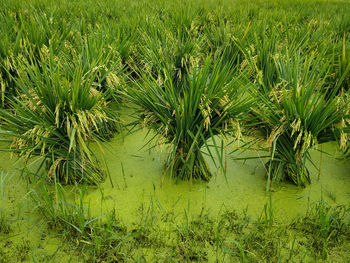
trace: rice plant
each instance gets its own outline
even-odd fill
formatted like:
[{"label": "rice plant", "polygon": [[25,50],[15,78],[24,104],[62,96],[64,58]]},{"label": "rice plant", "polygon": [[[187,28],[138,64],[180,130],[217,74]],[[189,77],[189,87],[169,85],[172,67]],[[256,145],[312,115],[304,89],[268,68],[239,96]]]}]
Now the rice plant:
[{"label": "rice plant", "polygon": [[[16,57],[20,52],[21,32],[15,29],[16,26],[14,20],[4,17],[0,17],[0,27],[1,25],[0,34],[0,94],[1,106],[2,108],[6,107],[7,103],[6,97],[12,97],[15,92],[14,83],[11,77],[13,74],[14,76],[16,71],[14,67]],[[11,28],[13,30],[7,30]]]},{"label": "rice plant", "polygon": [[[266,169],[269,181],[277,182],[285,177],[298,185],[303,186],[310,182],[309,170],[306,165],[307,160],[311,161],[309,150],[318,143],[333,140],[332,133],[347,116],[347,105],[338,101],[336,96],[339,86],[330,87],[325,85],[327,79],[321,75],[326,76],[330,66],[321,62],[320,59],[311,54],[308,58],[303,58],[300,52],[291,55],[280,56],[274,58],[276,74],[276,81],[268,82],[263,81],[261,71],[257,70],[259,84],[253,94],[259,98],[259,102],[252,111],[251,120],[254,124],[255,133],[265,138],[270,148],[270,159],[266,165]],[[329,92],[322,92],[329,89]],[[269,83],[269,87],[264,85]]]},{"label": "rice plant", "polygon": [[239,77],[231,75],[230,65],[223,65],[220,60],[212,61],[207,59],[203,67],[194,69],[192,74],[185,74],[186,78],[180,89],[172,78],[173,74],[164,69],[164,73],[167,78],[164,82],[160,82],[151,76],[147,75],[142,75],[142,82],[138,84],[137,88],[129,91],[128,96],[130,101],[139,107],[139,124],[152,130],[159,136],[159,142],[171,145],[171,149],[166,167],[171,176],[186,180],[198,179],[209,180],[211,173],[202,153],[202,147],[206,147],[211,152],[207,142],[210,138],[214,140],[215,135],[231,132],[236,129],[238,135],[240,131],[238,122],[240,117],[249,109],[250,105],[243,95],[245,89],[240,81]]},{"label": "rice plant", "polygon": [[1,36],[0,45],[0,91],[2,108],[7,107],[7,98],[10,98],[15,95],[15,84],[13,78],[18,76],[16,66],[17,56],[25,56],[29,55],[28,49],[32,50],[31,56],[32,54],[38,59],[40,59],[39,54],[43,48],[50,47],[56,55],[57,55],[67,39],[72,39],[75,34],[72,30],[71,25],[64,17],[61,17],[54,19],[45,14],[35,12],[31,14],[25,12],[16,14],[12,13],[7,9],[5,13],[0,15]]},{"label": "rice plant", "polygon": [[250,23],[242,30],[231,23],[217,16],[215,20],[214,18],[211,24],[204,28],[205,32],[204,36],[205,40],[205,44],[204,51],[218,57],[222,57],[223,63],[228,63],[232,62],[232,58],[236,58],[233,65],[241,63],[239,62],[244,59],[244,56],[240,49],[235,44],[235,39],[239,38],[242,45],[248,34],[250,27]]},{"label": "rice plant", "polygon": [[[131,64],[133,64],[133,55],[136,51],[134,45],[136,41],[137,33],[135,28],[138,27],[136,19],[129,18],[124,21],[119,21],[111,26],[109,23],[103,30],[97,30],[100,34],[98,36],[104,43],[107,42],[109,48],[114,49],[118,54],[121,60],[122,65],[130,70],[131,69],[127,67]],[[101,31],[104,33],[102,35]]]},{"label": "rice plant", "polygon": [[[66,41],[64,49],[60,52],[59,57],[64,56],[62,63],[65,63],[64,67],[66,68],[69,75],[69,79],[73,79],[77,67],[81,67],[83,75],[88,74],[90,70],[95,70],[95,82],[100,84],[94,87],[97,91],[102,92],[104,96],[108,96],[108,100],[117,102],[121,100],[118,95],[121,88],[124,84],[125,76],[121,73],[124,73],[123,66],[117,50],[110,46],[106,47],[104,41],[102,34],[92,34],[87,37],[80,39],[78,47],[75,47],[73,43]],[[46,52],[49,52],[48,48]]]},{"label": "rice plant", "polygon": [[[163,25],[158,25],[158,28],[150,28],[146,35],[142,33],[145,44],[140,49],[141,58],[139,60],[138,67],[142,66],[140,70],[149,72],[154,78],[158,78],[160,82],[166,78],[171,77],[172,81],[175,86],[181,87],[186,79],[185,75],[198,65],[202,58],[200,52],[202,43],[201,39],[196,38],[189,32],[182,30],[174,32],[171,31]],[[167,77],[163,70],[165,68],[168,73]]]},{"label": "rice plant", "polygon": [[94,184],[101,182],[104,177],[104,173],[98,166],[93,154],[89,148],[88,141],[99,141],[109,137],[115,132],[117,123],[114,112],[109,108],[107,98],[104,93],[96,89],[102,80],[97,78],[97,71],[92,69],[87,72],[78,64],[72,75],[64,61],[57,61],[57,57],[50,54],[41,54],[40,65],[34,60],[22,60],[19,64],[19,77],[15,79],[18,95],[10,101],[11,110],[0,110],[0,118],[2,122],[2,133],[9,137],[13,137],[11,151],[17,154],[27,162],[34,156],[41,156],[43,161],[40,167],[45,164],[48,178],[53,179],[58,179],[65,183],[84,182]]},{"label": "rice plant", "polygon": [[343,40],[338,42],[340,42],[340,46],[339,50],[336,54],[335,59],[332,77],[331,76],[331,81],[335,82],[336,83],[341,86],[341,91],[345,92],[349,92],[350,84],[350,57],[349,53],[350,51],[349,46],[349,42],[344,35]]}]

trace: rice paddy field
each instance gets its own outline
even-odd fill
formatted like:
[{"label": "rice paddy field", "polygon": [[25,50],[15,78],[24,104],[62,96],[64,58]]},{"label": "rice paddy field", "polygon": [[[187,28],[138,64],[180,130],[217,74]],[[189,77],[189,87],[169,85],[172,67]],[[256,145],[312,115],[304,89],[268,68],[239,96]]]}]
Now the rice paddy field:
[{"label": "rice paddy field", "polygon": [[76,1],[60,0],[0,0],[0,262],[350,262],[350,2],[339,0],[231,0],[195,0],[191,1],[137,0]]}]

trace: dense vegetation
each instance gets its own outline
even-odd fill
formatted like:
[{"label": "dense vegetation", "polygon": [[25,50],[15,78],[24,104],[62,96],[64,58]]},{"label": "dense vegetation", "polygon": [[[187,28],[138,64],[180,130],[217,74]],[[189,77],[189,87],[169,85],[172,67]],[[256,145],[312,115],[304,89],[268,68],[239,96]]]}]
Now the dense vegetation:
[{"label": "dense vegetation", "polygon": [[[313,163],[309,151],[320,143],[336,141],[346,157],[349,151],[350,113],[350,4],[346,1],[304,0],[214,1],[208,0],[184,1],[121,1],[117,0],[97,1],[38,0],[22,1],[0,1],[0,126],[1,140],[10,142],[10,147],[6,149],[27,162],[40,160],[36,174],[27,174],[31,182],[50,183],[59,184],[100,184],[108,175],[108,166],[91,149],[91,143],[101,145],[123,129],[136,126],[153,130],[157,144],[164,144],[168,147],[166,169],[168,176],[191,181],[195,179],[210,180],[212,174],[206,160],[207,155],[225,172],[224,140],[219,144],[218,138],[244,142],[248,149],[252,145],[266,152],[265,166],[268,188],[284,179],[302,187],[312,183],[306,163]],[[64,222],[74,227],[70,229],[87,242],[96,244],[100,234],[115,231],[115,225],[105,225],[94,232],[86,226],[95,220],[80,221],[81,211],[55,210],[49,196],[32,191],[32,196],[41,212],[56,226]],[[349,211],[343,208],[342,212],[332,210],[343,226],[329,224],[330,229],[317,232],[322,243],[314,245],[319,256],[326,257],[326,249],[336,235],[350,234],[343,217]],[[184,260],[202,260],[207,257],[196,251],[190,251],[186,240],[194,238],[200,243],[204,237],[191,236],[187,223],[187,229],[178,228],[178,239],[184,247],[174,249],[173,253],[184,254]],[[239,256],[241,260],[275,260],[279,255],[263,255],[260,259],[244,253],[256,249],[243,236],[231,256]],[[101,244],[94,252],[94,260],[120,261],[129,252],[121,251],[113,260],[103,246],[114,247],[120,239]],[[136,117],[130,123],[122,122],[119,114],[127,107],[132,107]],[[158,242],[153,240],[145,241],[143,236],[137,236],[133,242]],[[219,247],[219,231],[216,239],[206,241]],[[118,235],[132,235],[120,228]],[[276,244],[272,243],[270,249],[276,252]],[[316,213],[314,220],[324,220]],[[318,212],[329,208],[322,205]],[[261,222],[253,225],[259,228]]]},{"label": "dense vegetation", "polygon": [[115,107],[130,100],[139,109],[140,123],[158,133],[164,143],[174,145],[167,165],[171,175],[185,179],[197,178],[210,179],[210,172],[201,153],[209,138],[219,134],[236,134],[240,140],[241,126],[244,133],[256,133],[256,137],[265,140],[270,159],[266,164],[269,180],[278,181],[285,177],[300,186],[310,182],[306,161],[309,157],[308,150],[320,142],[338,139],[343,149],[347,148],[348,98],[350,62],[348,38],[349,21],[345,15],[348,7],[344,2],[309,1],[291,4],[287,1],[221,3],[207,1],[188,3],[177,6],[173,3],[153,4],[136,1],[130,6],[123,2],[99,3],[92,8],[88,2],[83,4],[64,2],[45,4],[39,0],[28,3],[1,2],[1,87],[2,109],[0,113],[2,130],[14,139],[11,148],[26,160],[31,156],[43,156],[49,176],[68,182],[99,183],[104,173],[89,149],[87,141],[100,141],[112,136],[119,122]]}]

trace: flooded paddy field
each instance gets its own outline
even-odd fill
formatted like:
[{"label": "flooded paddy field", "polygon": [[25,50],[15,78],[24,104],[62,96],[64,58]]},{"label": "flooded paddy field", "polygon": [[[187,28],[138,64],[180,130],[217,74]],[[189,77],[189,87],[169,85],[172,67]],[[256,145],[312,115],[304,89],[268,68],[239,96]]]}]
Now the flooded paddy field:
[{"label": "flooded paddy field", "polygon": [[136,0],[75,1],[63,0],[0,1],[0,262],[293,262],[350,262],[350,11],[350,2],[343,0],[232,0],[196,0],[192,1]]},{"label": "flooded paddy field", "polygon": [[[84,186],[62,186],[65,193],[65,205],[79,204],[82,200],[85,209],[89,209],[89,218],[97,218],[102,222],[108,222],[112,213],[115,221],[123,229],[125,238],[134,239],[141,244],[133,245],[138,250],[130,249],[131,260],[141,259],[150,260],[154,257],[162,260],[189,256],[199,260],[220,260],[231,262],[240,258],[239,245],[234,240],[259,233],[271,241],[284,237],[279,257],[285,259],[292,255],[301,260],[314,261],[313,247],[305,243],[304,229],[298,229],[293,224],[302,224],[305,216],[313,216],[321,202],[330,207],[348,206],[350,192],[349,167],[350,163],[340,159],[334,143],[322,144],[322,153],[316,150],[312,152],[316,167],[321,167],[320,171],[315,168],[312,171],[312,184],[304,189],[287,182],[282,183],[270,193],[266,192],[266,173],[260,159],[241,161],[234,160],[237,156],[258,154],[256,152],[238,151],[229,156],[225,175],[211,163],[211,169],[218,170],[210,182],[199,182],[177,181],[164,174],[165,159],[161,157],[165,149],[154,148],[150,150],[143,146],[147,140],[147,131],[142,130],[127,136],[116,136],[104,146],[104,155],[111,177],[98,187]],[[1,224],[3,250],[1,252],[2,260],[23,261],[61,261],[82,262],[78,246],[84,246],[84,242],[77,237],[67,237],[71,233],[65,233],[52,228],[40,211],[31,197],[31,191],[40,191],[21,176],[23,165],[8,153],[1,153],[2,171],[8,175],[9,180],[5,187],[5,191],[1,201],[2,209],[6,215]],[[332,247],[329,257],[336,262],[343,262],[349,257],[348,250],[350,242],[346,239]],[[221,238],[231,250],[216,251],[214,238]],[[247,255],[247,257],[263,260],[276,258],[270,252],[263,250],[267,255]],[[184,247],[171,249],[179,234]],[[47,190],[55,196],[55,186],[50,186]],[[295,251],[291,250],[294,242],[299,242],[295,247]],[[85,260],[92,255],[87,253]],[[80,191],[85,189],[82,197]]]}]

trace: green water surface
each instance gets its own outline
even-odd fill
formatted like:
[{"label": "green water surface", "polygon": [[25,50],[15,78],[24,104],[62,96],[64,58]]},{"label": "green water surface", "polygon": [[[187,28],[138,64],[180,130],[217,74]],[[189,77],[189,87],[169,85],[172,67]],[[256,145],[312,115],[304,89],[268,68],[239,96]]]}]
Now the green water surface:
[{"label": "green water surface", "polygon": [[[266,191],[266,178],[263,164],[266,160],[260,159],[241,161],[233,160],[238,157],[263,155],[263,153],[238,151],[227,157],[227,170],[225,175],[216,168],[213,162],[207,158],[214,175],[210,182],[199,182],[177,181],[169,177],[164,171],[164,165],[166,161],[166,149],[157,147],[149,149],[150,145],[144,146],[152,135],[145,130],[141,130],[127,136],[123,135],[116,135],[110,142],[106,143],[102,154],[96,145],[92,147],[100,160],[103,155],[111,175],[98,187],[89,187],[85,199],[91,210],[93,216],[104,214],[114,209],[119,219],[125,224],[129,226],[138,221],[140,208],[152,204],[163,214],[170,211],[180,215],[186,213],[197,214],[204,208],[215,216],[225,209],[239,211],[246,209],[249,215],[256,218],[261,215],[270,196]],[[10,158],[10,154],[6,152],[0,152],[0,169],[9,172],[12,176],[11,182],[6,189],[6,196],[2,202],[12,227],[12,233],[0,237],[0,243],[9,247],[8,251],[15,251],[12,247],[19,247],[27,242],[37,258],[48,258],[54,254],[56,261],[69,260],[73,262],[79,262],[79,257],[67,248],[60,237],[60,233],[50,230],[45,221],[35,209],[26,194],[32,188],[21,176],[22,163]],[[272,191],[273,209],[277,221],[287,221],[304,214],[307,209],[321,199],[333,204],[349,204],[350,190],[350,163],[339,159],[339,154],[336,143],[327,143],[318,148],[326,153],[314,150],[311,153],[315,167],[310,164],[308,166],[311,172],[312,184],[304,188],[299,187],[287,182],[282,183]],[[73,186],[65,186],[66,191],[71,201],[78,196]],[[227,151],[234,150],[233,146],[228,146]]]}]

